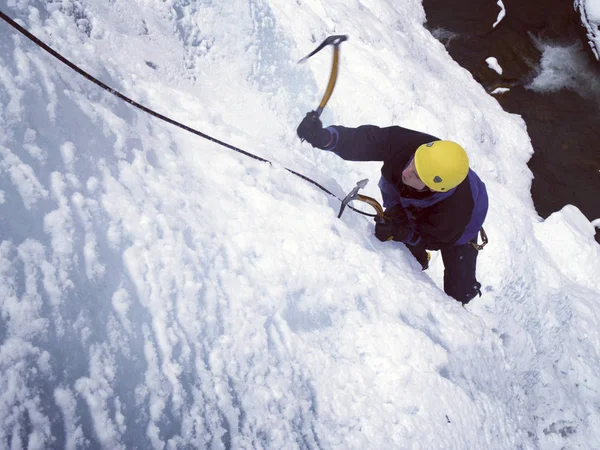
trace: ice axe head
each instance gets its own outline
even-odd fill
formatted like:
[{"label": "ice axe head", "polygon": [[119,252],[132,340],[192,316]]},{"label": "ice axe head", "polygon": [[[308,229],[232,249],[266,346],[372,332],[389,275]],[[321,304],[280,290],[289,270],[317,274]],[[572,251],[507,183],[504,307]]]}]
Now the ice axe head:
[{"label": "ice axe head", "polygon": [[333,45],[336,47],[340,45],[340,44],[348,39],[348,35],[333,35],[328,37],[314,50],[306,56],[297,62],[302,63],[304,62],[324,48],[325,46],[329,45]]},{"label": "ice axe head", "polygon": [[368,183],[369,180],[367,179],[363,179],[363,180],[358,181],[356,187],[358,192],[358,189],[362,189],[365,188]]},{"label": "ice axe head", "polygon": [[[367,184],[369,180],[368,179],[364,179],[356,183],[357,184],[343,200],[338,214],[339,219],[348,203],[354,200],[357,200],[368,204],[375,209],[376,213],[375,215],[367,214],[362,212],[360,213],[369,216],[374,217],[376,222],[385,222],[386,219],[383,208],[376,199],[358,193],[360,189],[364,188]],[[351,205],[350,208],[355,209],[351,207]]]}]

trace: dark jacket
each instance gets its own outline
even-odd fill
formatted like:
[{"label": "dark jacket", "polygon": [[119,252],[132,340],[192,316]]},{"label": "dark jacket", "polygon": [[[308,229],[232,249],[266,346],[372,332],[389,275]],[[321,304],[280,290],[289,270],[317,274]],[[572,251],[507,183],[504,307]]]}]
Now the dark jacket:
[{"label": "dark jacket", "polygon": [[488,206],[488,200],[485,186],[474,171],[470,170],[466,179],[455,188],[447,192],[418,191],[402,183],[402,172],[409,164],[419,146],[440,139],[434,136],[397,126],[382,128],[371,125],[366,125],[356,128],[348,128],[340,126],[327,127],[332,134],[332,142],[326,150],[334,152],[343,159],[351,161],[382,161],[382,179],[379,184],[386,209],[401,202],[408,215],[411,229],[404,242],[408,245],[419,246],[434,250],[452,246],[465,244],[476,236],[484,221]]}]

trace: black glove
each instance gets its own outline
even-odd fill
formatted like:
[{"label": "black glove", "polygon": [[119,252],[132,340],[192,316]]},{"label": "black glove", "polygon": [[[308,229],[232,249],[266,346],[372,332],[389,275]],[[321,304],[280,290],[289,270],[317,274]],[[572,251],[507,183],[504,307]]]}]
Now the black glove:
[{"label": "black glove", "polygon": [[329,130],[323,128],[322,123],[315,111],[310,111],[305,117],[297,128],[297,134],[299,138],[308,142],[314,147],[322,149],[326,148],[331,141],[331,134]]},{"label": "black glove", "polygon": [[375,235],[380,241],[384,242],[389,240],[402,241],[406,238],[409,232],[409,221],[405,210],[400,203],[388,209],[384,212],[384,219],[376,217]]},{"label": "black glove", "polygon": [[403,241],[408,234],[408,227],[403,224],[394,222],[389,219],[384,219],[376,223],[375,230],[375,235],[379,240],[383,242],[391,240],[398,241]]}]

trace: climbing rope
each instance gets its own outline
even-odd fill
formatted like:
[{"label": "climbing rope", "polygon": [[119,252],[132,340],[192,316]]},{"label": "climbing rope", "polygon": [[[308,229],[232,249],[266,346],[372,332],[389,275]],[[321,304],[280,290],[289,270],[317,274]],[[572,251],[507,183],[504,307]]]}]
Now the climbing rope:
[{"label": "climbing rope", "polygon": [[[268,163],[272,165],[272,162],[232,145],[211,136],[174,120],[142,105],[100,81],[64,57],[21,26],[0,10],[0,17],[6,22],[41,48],[84,77],[93,83],[124,101],[148,114],[191,133],[220,145],[234,151],[259,161]],[[286,167],[282,167],[288,172],[312,184],[324,192],[334,197],[342,203],[341,199],[326,188],[310,178],[300,173]],[[348,205],[348,207],[356,212],[369,217],[374,217],[374,215],[366,213]]]}]

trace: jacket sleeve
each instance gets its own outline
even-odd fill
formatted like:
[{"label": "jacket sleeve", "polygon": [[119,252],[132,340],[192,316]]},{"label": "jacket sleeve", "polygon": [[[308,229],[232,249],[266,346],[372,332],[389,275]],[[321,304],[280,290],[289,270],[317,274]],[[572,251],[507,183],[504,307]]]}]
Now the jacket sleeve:
[{"label": "jacket sleeve", "polygon": [[333,152],[345,160],[354,161],[385,161],[391,159],[401,153],[412,154],[420,145],[439,139],[433,136],[398,126],[381,128],[373,125],[364,125],[357,128],[349,128],[341,126],[331,126],[327,128],[332,134],[331,144],[325,150]]}]

